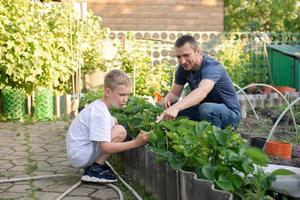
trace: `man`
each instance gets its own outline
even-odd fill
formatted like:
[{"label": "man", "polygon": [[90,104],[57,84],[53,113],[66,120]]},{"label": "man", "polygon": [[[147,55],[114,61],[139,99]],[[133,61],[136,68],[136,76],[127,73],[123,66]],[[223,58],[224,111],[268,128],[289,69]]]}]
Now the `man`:
[{"label": "man", "polygon": [[[238,126],[241,114],[240,113],[240,107],[234,87],[230,78],[222,65],[217,61],[207,55],[202,53],[195,39],[191,36],[187,35],[183,35],[176,40],[175,45],[175,55],[178,59],[179,65],[176,72],[175,78],[175,82],[170,92],[162,99],[161,103],[165,108],[164,112],[158,117],[157,122],[161,121],[163,119],[169,120],[174,119],[179,115],[187,116],[189,119],[198,121],[205,120],[210,122],[216,126],[223,129],[230,125],[235,128]],[[181,94],[186,83],[188,83],[191,90],[191,92],[179,101],[178,101]]]}]

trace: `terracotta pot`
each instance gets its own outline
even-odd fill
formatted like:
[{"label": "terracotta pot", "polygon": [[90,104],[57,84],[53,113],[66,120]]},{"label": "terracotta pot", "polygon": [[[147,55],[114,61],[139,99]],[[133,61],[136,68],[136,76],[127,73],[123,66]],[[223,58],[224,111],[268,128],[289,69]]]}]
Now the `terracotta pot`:
[{"label": "terracotta pot", "polygon": [[281,159],[291,160],[292,150],[292,144],[286,142],[276,141],[267,141],[266,144],[265,150],[268,155],[283,158]]},{"label": "terracotta pot", "polygon": [[258,93],[259,89],[257,86],[252,86],[246,89],[246,93],[250,94],[254,94]]},{"label": "terracotta pot", "polygon": [[287,93],[296,92],[296,89],[291,87],[283,86],[275,86],[275,88],[281,92],[283,94]]},{"label": "terracotta pot", "polygon": [[264,85],[260,91],[261,94],[272,94],[270,93],[274,92],[272,88],[265,86]]}]

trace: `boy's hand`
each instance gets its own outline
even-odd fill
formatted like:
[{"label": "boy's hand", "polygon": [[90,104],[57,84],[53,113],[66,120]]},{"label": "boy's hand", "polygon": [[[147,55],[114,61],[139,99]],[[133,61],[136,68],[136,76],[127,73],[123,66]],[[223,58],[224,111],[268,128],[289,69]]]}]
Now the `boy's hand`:
[{"label": "boy's hand", "polygon": [[137,145],[137,146],[141,146],[145,145],[148,141],[148,133],[144,131],[141,131],[135,139],[136,140],[134,140]]}]

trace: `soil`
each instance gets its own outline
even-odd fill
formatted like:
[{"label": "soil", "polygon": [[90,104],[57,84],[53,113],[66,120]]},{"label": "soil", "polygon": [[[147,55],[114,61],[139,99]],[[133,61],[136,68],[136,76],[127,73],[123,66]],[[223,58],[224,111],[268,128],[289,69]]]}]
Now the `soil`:
[{"label": "soil", "polygon": [[[247,117],[242,119],[239,126],[236,131],[241,134],[244,138],[248,139],[253,136],[257,136],[268,137],[273,125],[277,118],[281,113],[278,109],[272,108],[256,108],[255,110],[259,118],[258,121],[252,111],[247,111]],[[274,140],[283,141],[292,143],[293,148],[292,153],[292,160],[286,160],[276,157],[270,157],[270,163],[274,164],[294,166],[295,167],[300,167],[300,129],[298,129],[298,134],[296,134],[294,124],[290,113],[287,113],[282,119],[279,124],[276,128],[271,139]],[[297,119],[297,110],[294,109],[294,113],[296,121],[298,125],[300,119]],[[300,114],[300,108],[299,111]]]}]

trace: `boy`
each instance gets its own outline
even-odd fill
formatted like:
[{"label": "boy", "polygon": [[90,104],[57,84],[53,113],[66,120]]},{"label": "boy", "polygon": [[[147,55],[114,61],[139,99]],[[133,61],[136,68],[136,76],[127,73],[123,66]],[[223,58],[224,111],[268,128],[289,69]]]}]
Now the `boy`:
[{"label": "boy", "polygon": [[79,113],[70,125],[66,139],[66,144],[68,157],[72,165],[77,168],[84,168],[84,174],[81,179],[82,181],[97,182],[116,182],[117,178],[110,173],[110,169],[105,163],[111,154],[139,147],[147,143],[148,139],[147,133],[140,133],[137,138],[131,141],[124,142],[126,138],[126,131],[124,127],[118,124],[115,118],[111,116],[109,109],[113,107],[120,108],[125,105],[130,94],[130,77],[121,70],[112,70],[105,76],[104,83],[104,93],[103,98],[95,101],[90,104]]}]

